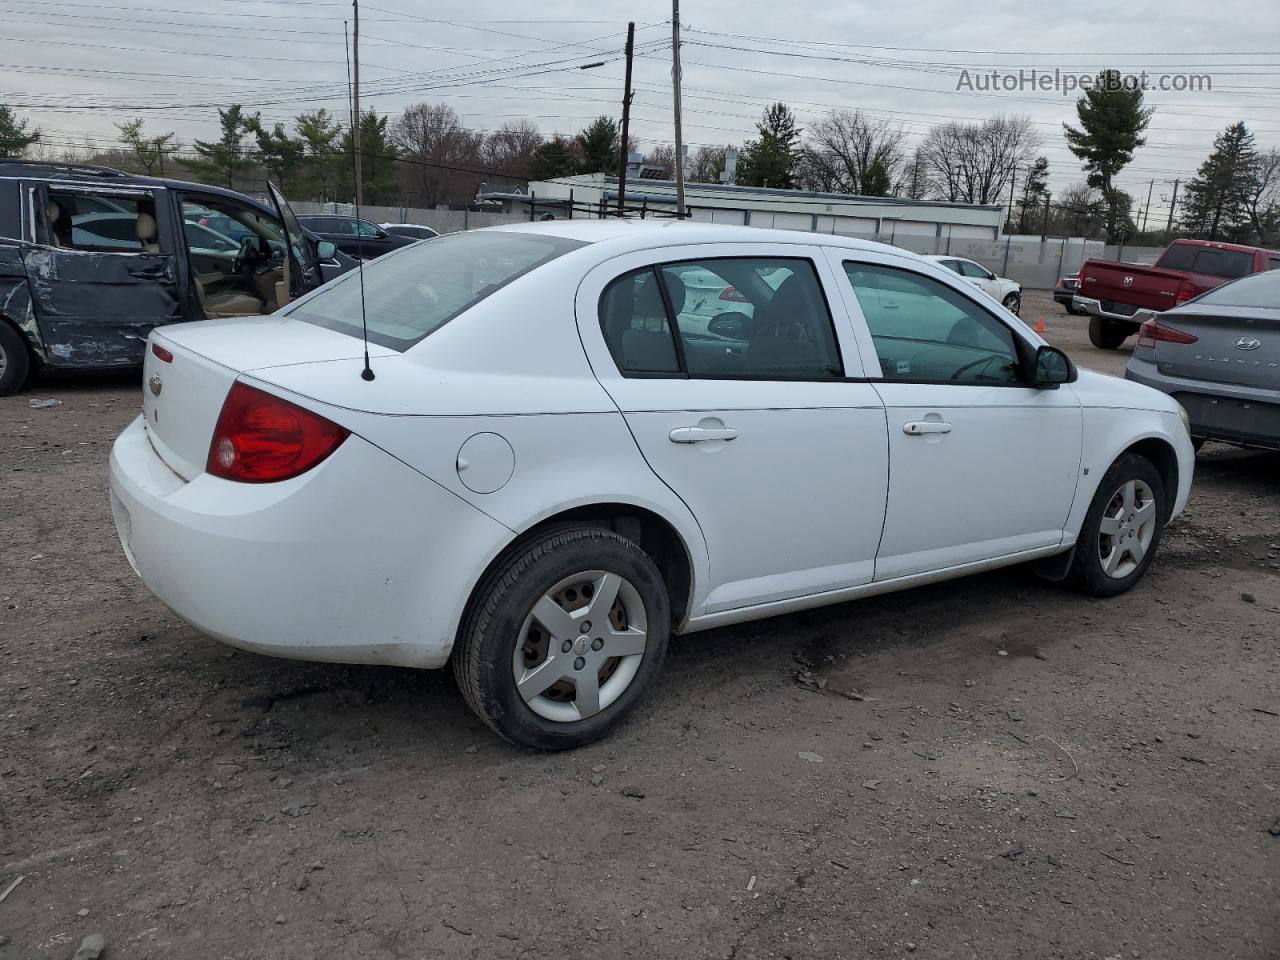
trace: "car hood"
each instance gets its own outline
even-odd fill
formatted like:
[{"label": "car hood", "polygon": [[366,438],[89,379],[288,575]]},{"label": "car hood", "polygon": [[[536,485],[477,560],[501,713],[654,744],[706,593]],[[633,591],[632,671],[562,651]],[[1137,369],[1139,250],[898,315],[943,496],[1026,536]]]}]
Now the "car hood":
[{"label": "car hood", "polygon": [[1136,409],[1171,413],[1175,414],[1179,411],[1177,402],[1167,395],[1147,386],[1115,376],[1087,369],[1078,369],[1078,380],[1070,386],[1083,406]]}]

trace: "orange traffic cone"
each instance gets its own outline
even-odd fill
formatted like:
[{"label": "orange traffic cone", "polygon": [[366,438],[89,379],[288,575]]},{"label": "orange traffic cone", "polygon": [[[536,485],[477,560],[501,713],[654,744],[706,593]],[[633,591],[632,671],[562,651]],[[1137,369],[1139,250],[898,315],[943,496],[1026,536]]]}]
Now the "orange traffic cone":
[{"label": "orange traffic cone", "polygon": [[1042,334],[1046,332],[1046,327],[1044,315],[1042,314],[1039,318],[1038,322],[1035,328],[1035,331]]}]

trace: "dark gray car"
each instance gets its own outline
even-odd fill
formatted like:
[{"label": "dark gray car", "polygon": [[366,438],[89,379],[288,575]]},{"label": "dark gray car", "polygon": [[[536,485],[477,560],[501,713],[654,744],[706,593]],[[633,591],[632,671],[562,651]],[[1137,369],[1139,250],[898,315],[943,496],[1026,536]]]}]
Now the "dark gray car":
[{"label": "dark gray car", "polygon": [[1189,414],[1191,435],[1198,445],[1209,438],[1252,448],[1280,449],[1280,270],[1251,275],[1216,288],[1145,321],[1140,329],[1136,348],[1126,368],[1125,378],[1156,388],[1176,399]]}]

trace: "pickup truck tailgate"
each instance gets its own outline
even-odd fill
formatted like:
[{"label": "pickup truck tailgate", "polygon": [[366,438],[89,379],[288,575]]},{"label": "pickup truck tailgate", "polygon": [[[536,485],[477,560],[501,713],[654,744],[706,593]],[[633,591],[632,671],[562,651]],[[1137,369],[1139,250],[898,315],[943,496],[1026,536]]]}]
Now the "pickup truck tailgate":
[{"label": "pickup truck tailgate", "polygon": [[1157,311],[1174,308],[1182,279],[1180,274],[1145,265],[1091,261],[1086,263],[1081,273],[1077,292],[1080,296],[1098,300],[1107,312],[1131,315],[1139,309]]}]

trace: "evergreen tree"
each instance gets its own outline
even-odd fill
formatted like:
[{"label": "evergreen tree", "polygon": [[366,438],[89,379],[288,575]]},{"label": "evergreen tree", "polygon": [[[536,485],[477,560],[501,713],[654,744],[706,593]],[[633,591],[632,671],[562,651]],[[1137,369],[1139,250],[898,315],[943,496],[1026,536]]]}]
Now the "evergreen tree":
[{"label": "evergreen tree", "polygon": [[1210,240],[1226,238],[1235,239],[1248,232],[1250,219],[1250,205],[1259,168],[1259,159],[1252,134],[1242,121],[1229,126],[1215,138],[1213,151],[1200,166],[1197,175],[1186,185],[1181,220],[1189,231]]},{"label": "evergreen tree", "polygon": [[324,108],[301,114],[295,118],[295,131],[303,146],[303,159],[299,181],[296,188],[300,195],[323,201],[333,199],[337,181],[338,168],[342,158],[339,148],[339,142],[342,132],[341,126]]},{"label": "evergreen tree", "polygon": [[778,102],[766,109],[761,122],[757,126],[759,138],[744,144],[738,163],[737,183],[745,185],[777,187],[791,189],[794,184],[794,172],[800,156],[800,130],[796,125],[795,116],[785,104]]},{"label": "evergreen tree", "polygon": [[891,181],[888,168],[883,158],[876,158],[864,171],[860,193],[864,196],[873,197],[881,197],[890,195]]},{"label": "evergreen tree", "polygon": [[1133,158],[1134,151],[1145,143],[1144,132],[1154,111],[1145,107],[1143,91],[1135,84],[1123,83],[1119,72],[1113,68],[1098,73],[1093,87],[1077,100],[1078,128],[1064,124],[1065,137],[1069,148],[1075,156],[1083,161],[1082,167],[1088,174],[1088,185],[1100,190],[1108,210],[1107,219],[1108,233],[1115,233],[1120,217],[1119,205],[1121,198],[1113,191],[1112,180]]},{"label": "evergreen tree", "polygon": [[582,161],[578,172],[583,173],[603,172],[616,175],[619,155],[619,126],[608,116],[600,116],[578,134],[576,139],[582,155]]},{"label": "evergreen tree", "polygon": [[221,136],[217,141],[194,140],[194,148],[200,159],[191,160],[191,165],[198,175],[233,188],[235,177],[243,174],[253,166],[253,158],[243,145],[243,138],[259,121],[259,114],[248,115],[244,113],[241,104],[234,104],[228,108],[218,110]]},{"label": "evergreen tree", "polygon": [[578,169],[578,143],[557,134],[549,140],[539,145],[533,152],[530,164],[530,178],[534,180],[546,180],[574,174]]},{"label": "evergreen tree", "polygon": [[[394,201],[398,191],[396,168],[399,152],[387,129],[388,121],[371,108],[360,115],[361,172],[363,203],[371,205],[389,204]],[[351,161],[353,146],[351,132],[348,128],[342,135],[340,150],[343,159],[339,166],[339,192],[354,200],[354,173]]]},{"label": "evergreen tree", "polygon": [[0,157],[20,157],[26,148],[38,142],[42,134],[39,129],[29,129],[28,121],[19,119],[10,107],[0,104]]},{"label": "evergreen tree", "polygon": [[289,136],[282,123],[277,123],[269,131],[254,117],[251,128],[257,143],[257,160],[265,169],[268,175],[282,191],[288,191],[294,184],[294,178],[305,158],[306,143],[303,139]]},{"label": "evergreen tree", "polygon": [[139,165],[146,174],[150,175],[154,173],[164,176],[164,164],[166,156],[176,152],[177,147],[174,143],[175,134],[171,132],[153,137],[146,136],[143,131],[144,120],[137,118],[132,121],[116,124],[123,142],[131,148]]},{"label": "evergreen tree", "polygon": [[1028,171],[1023,186],[1022,192],[1017,201],[1017,230],[1021,233],[1034,232],[1034,224],[1039,223],[1045,200],[1048,195],[1047,187],[1049,166],[1048,159],[1042,156],[1037,158]]}]

